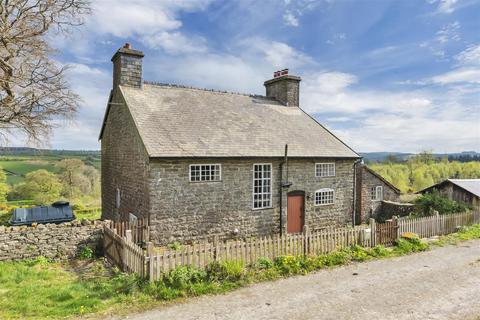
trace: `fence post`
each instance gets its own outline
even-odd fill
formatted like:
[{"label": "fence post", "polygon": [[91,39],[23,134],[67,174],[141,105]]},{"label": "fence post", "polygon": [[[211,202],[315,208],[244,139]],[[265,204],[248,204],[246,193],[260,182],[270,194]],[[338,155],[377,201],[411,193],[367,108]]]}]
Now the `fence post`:
[{"label": "fence post", "polygon": [[303,253],[305,257],[310,253],[310,235],[309,230],[307,225],[304,225],[303,230],[303,247],[304,251]]},{"label": "fence post", "polygon": [[375,247],[376,245],[376,224],[375,219],[371,218],[370,217],[369,222],[371,233],[371,239],[370,244],[371,242],[371,247]]},{"label": "fence post", "polygon": [[148,242],[147,245],[146,257],[145,261],[149,260],[148,261],[148,277],[150,282],[151,282],[155,281],[153,271],[154,273],[153,256],[153,244],[152,242]]},{"label": "fence post", "polygon": [[128,242],[132,242],[132,231],[130,230],[126,230],[125,233],[126,241]]},{"label": "fence post", "polygon": [[398,217],[397,216],[393,216],[392,219],[393,226],[395,230],[394,233],[395,231],[395,240],[396,240],[400,237]]}]

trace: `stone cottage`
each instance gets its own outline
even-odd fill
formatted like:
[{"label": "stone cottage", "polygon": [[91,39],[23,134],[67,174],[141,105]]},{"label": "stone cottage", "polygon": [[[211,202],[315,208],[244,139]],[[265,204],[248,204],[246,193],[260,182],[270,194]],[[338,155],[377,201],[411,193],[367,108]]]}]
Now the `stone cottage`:
[{"label": "stone cottage", "polygon": [[392,212],[401,214],[402,211],[406,210],[411,211],[408,209],[401,209],[402,205],[398,203],[400,199],[400,190],[392,184],[386,180],[379,174],[364,164],[360,164],[356,166],[356,185],[357,189],[356,194],[356,224],[368,223],[369,218],[373,218],[377,219],[380,214],[383,213],[386,202],[396,202]]},{"label": "stone cottage", "polygon": [[158,243],[190,240],[215,235],[225,238],[241,236],[258,236],[282,232],[301,232],[304,224],[313,230],[332,224],[343,225],[353,223],[354,201],[354,166],[360,156],[299,107],[300,79],[284,70],[275,73],[273,78],[265,82],[266,96],[234,93],[146,82],[142,78],[142,52],[133,49],[127,44],[113,55],[113,85],[100,134],[102,153],[102,218],[125,220],[141,217],[148,218],[154,240]]}]

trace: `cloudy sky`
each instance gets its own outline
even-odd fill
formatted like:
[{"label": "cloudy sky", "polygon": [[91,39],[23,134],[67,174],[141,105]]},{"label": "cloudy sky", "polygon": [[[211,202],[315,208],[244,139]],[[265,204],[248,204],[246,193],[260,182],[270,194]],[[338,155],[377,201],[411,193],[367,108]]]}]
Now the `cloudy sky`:
[{"label": "cloudy sky", "polygon": [[93,12],[84,25],[67,37],[52,36],[51,44],[61,51],[55,59],[62,63],[73,65],[68,77],[73,87],[83,98],[84,102],[75,123],[63,123],[55,132],[49,145],[54,148],[75,149],[99,149],[98,136],[111,84],[111,55],[127,41],[135,48],[144,51],[144,79],[148,80],[248,93],[264,94],[263,81],[272,77],[273,71],[289,67],[291,74],[301,75],[301,106],[358,151],[398,151],[411,152],[430,150],[437,152],[480,151],[480,1],[461,0],[349,1],[323,0],[232,1],[160,0],[93,0]]}]

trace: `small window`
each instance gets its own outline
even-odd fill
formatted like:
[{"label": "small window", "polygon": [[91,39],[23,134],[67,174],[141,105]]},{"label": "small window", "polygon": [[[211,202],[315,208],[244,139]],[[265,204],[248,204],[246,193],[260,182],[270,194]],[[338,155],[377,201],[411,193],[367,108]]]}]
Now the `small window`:
[{"label": "small window", "polygon": [[328,177],[335,176],[335,163],[316,163],[315,166],[315,173],[316,177]]},{"label": "small window", "polygon": [[383,200],[383,187],[381,186],[376,186],[371,188],[371,200],[375,201],[379,201]]},{"label": "small window", "polygon": [[321,205],[327,205],[334,204],[335,194],[334,190],[329,188],[323,188],[325,189],[320,189],[315,192],[315,204],[316,206]]},{"label": "small window", "polygon": [[272,168],[271,164],[253,164],[253,208],[255,209],[270,208],[272,204],[272,189],[271,185],[272,177]]},{"label": "small window", "polygon": [[190,182],[195,182],[216,181],[221,181],[221,164],[191,164],[190,167]]},{"label": "small window", "polygon": [[115,198],[115,207],[116,209],[120,208],[121,200],[121,193],[119,188],[116,189]]}]

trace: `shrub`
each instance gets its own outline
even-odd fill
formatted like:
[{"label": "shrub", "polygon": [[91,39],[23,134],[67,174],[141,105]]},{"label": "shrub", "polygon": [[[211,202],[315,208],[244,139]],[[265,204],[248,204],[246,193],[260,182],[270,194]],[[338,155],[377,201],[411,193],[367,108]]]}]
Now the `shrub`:
[{"label": "shrub", "polygon": [[302,267],[301,257],[289,256],[280,256],[276,258],[274,262],[275,266],[281,274],[286,275],[291,275],[296,274],[305,273],[305,271]]},{"label": "shrub", "polygon": [[167,245],[168,248],[176,251],[181,249],[182,247],[182,245],[178,242],[174,242]]},{"label": "shrub", "polygon": [[408,254],[414,252],[424,251],[428,249],[428,245],[417,238],[409,239],[405,239],[401,238],[396,241],[396,242],[394,250],[395,253],[400,255],[404,254]]},{"label": "shrub", "polygon": [[206,280],[206,272],[189,266],[182,266],[177,268],[176,268],[167,273],[163,275],[162,281],[167,285],[172,287],[176,289],[184,289],[188,288],[194,284],[202,282]]},{"label": "shrub", "polygon": [[441,214],[449,214],[453,213],[464,212],[470,208],[468,206],[462,203],[458,203],[445,197],[437,190],[434,190],[431,192],[423,195],[417,198],[414,202],[416,209],[417,214],[424,216],[429,216],[434,214],[434,211],[437,211]]},{"label": "shrub", "polygon": [[382,245],[377,245],[369,250],[369,254],[373,257],[386,257],[391,255],[391,251],[386,248]]},{"label": "shrub", "polygon": [[274,265],[273,261],[269,259],[264,257],[259,257],[253,267],[261,270],[270,269],[274,267]]},{"label": "shrub", "polygon": [[349,254],[345,250],[343,251],[333,252],[328,254],[322,255],[318,257],[319,261],[320,264],[321,262],[321,265],[329,267],[334,266],[346,264],[349,260]]},{"label": "shrub", "polygon": [[89,260],[93,259],[95,255],[94,256],[94,251],[91,247],[87,246],[84,246],[80,251],[78,254],[78,258],[82,260]]},{"label": "shrub", "polygon": [[207,266],[206,270],[208,279],[214,281],[237,281],[243,278],[245,274],[245,270],[244,267],[243,262],[239,261],[233,261],[227,260],[225,261],[216,261],[212,262]]}]

